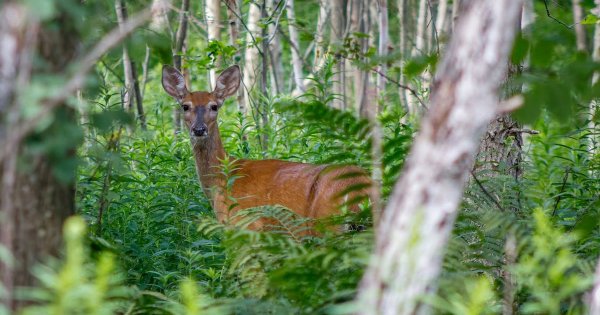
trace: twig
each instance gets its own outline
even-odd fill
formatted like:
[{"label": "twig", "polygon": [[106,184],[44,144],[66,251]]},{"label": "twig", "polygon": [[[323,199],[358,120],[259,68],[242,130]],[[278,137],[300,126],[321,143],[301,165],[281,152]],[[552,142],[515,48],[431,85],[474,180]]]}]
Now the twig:
[{"label": "twig", "polygon": [[142,72],[143,70],[142,79],[142,89],[141,93],[142,101],[145,94],[145,90],[148,76],[148,67],[150,55],[150,49],[146,44],[146,53],[145,57],[144,62],[142,65]]},{"label": "twig", "polygon": [[551,15],[548,5],[547,0],[544,0],[545,11],[546,11],[547,16],[560,24],[568,28],[572,28],[575,24],[571,25],[568,25]]},{"label": "twig", "polygon": [[59,92],[42,102],[43,106],[35,117],[29,119],[20,124],[12,131],[13,135],[5,145],[5,147],[0,154],[0,161],[3,161],[6,157],[29,133],[33,131],[40,121],[49,115],[53,110],[66,101],[68,97],[72,95],[85,84],[85,80],[88,72],[92,69],[97,61],[107,52],[112,48],[121,42],[136,29],[148,21],[152,15],[151,9],[146,9],[129,19],[120,27],[115,28],[98,42],[87,55],[84,56],[77,64],[79,65],[78,69],[71,77]]},{"label": "twig", "polygon": [[238,19],[246,30],[250,36],[253,44],[258,51],[260,55],[264,58],[263,53],[259,46],[258,47],[256,39],[253,34],[250,30],[246,24],[243,19],[234,9],[230,7],[228,1],[224,2],[227,7]]},{"label": "twig", "polygon": [[506,211],[502,206],[489,192],[483,185],[476,176],[472,169],[470,172],[476,183],[485,195],[503,212],[507,212]]},{"label": "twig", "polygon": [[555,216],[559,203],[560,202],[562,198],[562,194],[564,191],[568,177],[569,174],[571,170],[570,167],[567,167],[567,168],[564,175],[562,184],[561,189],[558,196],[553,209],[552,216],[553,217]]},{"label": "twig", "polygon": [[513,129],[509,129],[508,132],[510,134],[526,133],[529,134],[539,134],[540,132],[536,130],[519,128],[511,128]]},{"label": "twig", "polygon": [[374,68],[373,69],[369,69],[372,71],[385,78],[385,79],[401,88],[409,91],[419,102],[427,111],[429,109],[428,108],[423,100],[419,97],[417,92],[415,90],[408,86],[401,83],[396,80],[393,79],[378,70],[379,69]]},{"label": "twig", "polygon": [[[268,37],[267,43],[270,43],[273,39],[274,38],[278,28],[280,19],[284,10],[287,5],[287,0],[283,0],[279,1],[276,7],[273,12],[274,15],[276,11],[281,4],[282,3],[284,4],[279,11],[279,13],[276,19],[275,25],[274,26],[274,30],[272,34]],[[270,20],[272,17],[272,16],[268,19]],[[290,22],[289,20],[288,23]]]}]

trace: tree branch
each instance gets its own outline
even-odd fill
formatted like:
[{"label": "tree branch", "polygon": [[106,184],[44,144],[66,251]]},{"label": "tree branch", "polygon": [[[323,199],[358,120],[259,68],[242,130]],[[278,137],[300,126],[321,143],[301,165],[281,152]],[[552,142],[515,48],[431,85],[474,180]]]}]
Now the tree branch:
[{"label": "tree branch", "polygon": [[43,107],[37,115],[19,124],[17,129],[11,132],[13,135],[8,139],[4,149],[0,155],[0,161],[4,160],[9,152],[12,152],[25,137],[34,130],[38,123],[60,105],[64,103],[75,91],[83,87],[87,74],[94,66],[99,59],[112,48],[119,44],[136,29],[148,21],[152,15],[151,9],[146,9],[129,19],[120,27],[115,28],[105,36],[93,47],[91,51],[78,61],[78,69],[71,77],[59,92],[42,102]]}]

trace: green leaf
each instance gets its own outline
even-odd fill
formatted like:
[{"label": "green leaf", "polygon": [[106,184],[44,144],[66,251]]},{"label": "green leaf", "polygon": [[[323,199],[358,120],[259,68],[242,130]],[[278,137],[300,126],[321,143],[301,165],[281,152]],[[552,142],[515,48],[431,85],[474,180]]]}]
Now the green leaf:
[{"label": "green leaf", "polygon": [[581,22],[581,24],[588,25],[594,24],[598,23],[599,19],[598,16],[597,16],[593,14],[588,14]]}]

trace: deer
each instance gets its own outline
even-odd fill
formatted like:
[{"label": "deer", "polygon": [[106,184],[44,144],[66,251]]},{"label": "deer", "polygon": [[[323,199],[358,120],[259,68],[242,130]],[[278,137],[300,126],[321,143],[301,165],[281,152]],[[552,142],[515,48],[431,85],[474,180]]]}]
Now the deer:
[{"label": "deer", "polygon": [[[233,65],[223,71],[216,80],[215,86],[212,92],[202,91],[191,92],[187,89],[184,77],[178,70],[166,64],[162,70],[162,85],[167,94],[173,97],[182,108],[185,125],[189,132],[198,178],[203,191],[210,201],[218,221],[222,223],[228,222],[241,210],[262,206],[277,205],[287,208],[302,217],[317,219],[340,213],[342,206],[353,212],[360,211],[358,202],[347,203],[351,200],[365,199],[369,196],[370,178],[361,167],[349,165],[339,166],[310,164],[273,159],[259,160],[231,159],[224,149],[218,126],[218,114],[226,99],[236,93],[240,86],[241,74],[239,66]],[[233,164],[231,176],[235,176],[233,184],[228,187],[227,179],[221,170],[225,161],[229,161]],[[263,230],[268,224],[268,219],[260,219],[247,226],[252,230]]]}]

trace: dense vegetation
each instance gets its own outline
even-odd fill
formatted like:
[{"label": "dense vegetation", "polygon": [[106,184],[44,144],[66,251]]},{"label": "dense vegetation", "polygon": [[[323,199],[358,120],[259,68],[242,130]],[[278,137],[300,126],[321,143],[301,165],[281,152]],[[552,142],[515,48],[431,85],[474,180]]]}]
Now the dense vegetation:
[{"label": "dense vegetation", "polygon": [[[142,44],[153,48],[144,95],[147,130],[142,130],[134,114],[123,109],[121,52],[107,55],[95,66],[95,85],[83,93],[84,110],[77,126],[69,125],[55,132],[76,137],[84,135],[77,152],[76,200],[78,215],[65,224],[65,255],[34,270],[40,287],[23,289],[20,298],[41,303],[24,309],[25,314],[349,314],[356,310],[354,297],[374,244],[373,225],[368,204],[359,214],[345,214],[318,222],[320,236],[307,236],[302,232],[307,220],[277,206],[247,210],[245,219],[233,227],[216,222],[209,202],[198,182],[186,129],[174,134],[172,110],[176,104],[160,87],[161,64],[171,64],[171,52],[148,30],[139,30],[129,42],[132,56],[143,56]],[[521,150],[520,177],[510,176],[506,165],[478,166],[472,174],[445,257],[438,291],[422,299],[439,314],[499,314],[507,301],[523,314],[585,314],[586,294],[593,285],[594,271],[600,252],[600,158],[597,147],[598,117],[590,117],[589,103],[600,94],[590,79],[599,66],[588,54],[576,51],[574,31],[545,16],[544,1],[534,3],[538,18],[516,42],[512,62],[525,65],[507,81],[522,86],[526,105],[515,114],[532,134],[525,134]],[[233,97],[219,111],[219,123],[225,150],[235,158],[263,159],[270,158],[311,163],[357,164],[372,171],[371,139],[373,122],[350,109],[333,109],[331,104],[338,96],[332,90],[334,54],[330,55],[307,91],[296,98],[287,93],[265,95],[252,91],[254,106],[267,113],[269,119],[239,113]],[[419,116],[406,114],[399,86],[389,83],[378,120],[383,132],[383,200],[389,197],[419,126]],[[207,86],[206,71],[241,62],[235,47],[222,40],[207,43],[205,35],[199,31],[189,33],[186,61],[195,91]],[[420,86],[423,73],[434,73],[439,51],[421,57],[386,56],[393,79],[404,73],[421,98],[427,100],[428,91]],[[316,21],[312,18],[318,8],[296,2],[302,48],[309,45]],[[359,56],[351,39],[336,52],[368,70],[381,61],[374,48]],[[272,217],[277,223],[270,231],[250,231],[243,227],[259,217]],[[571,20],[569,2],[559,0],[552,13],[559,19]],[[364,231],[333,232],[328,226],[353,222],[366,227]],[[62,138],[39,146],[39,151],[73,140]],[[291,57],[287,51],[282,56],[286,71]],[[95,5],[108,11],[113,3]],[[9,313],[0,306],[0,315]],[[589,10],[592,1],[583,4]],[[370,34],[353,34],[359,38]]]}]

